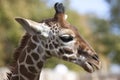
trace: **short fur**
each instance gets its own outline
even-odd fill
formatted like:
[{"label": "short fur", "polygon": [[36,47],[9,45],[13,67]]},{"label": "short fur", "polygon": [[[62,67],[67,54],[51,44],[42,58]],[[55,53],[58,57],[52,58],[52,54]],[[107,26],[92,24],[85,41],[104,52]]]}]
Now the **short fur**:
[{"label": "short fur", "polygon": [[14,70],[14,68],[16,65],[18,59],[20,55],[20,54],[24,48],[28,41],[31,36],[31,34],[30,36],[27,32],[22,38],[20,44],[18,48],[17,47],[13,55],[14,57],[13,58],[13,62],[9,68],[11,72],[12,73],[7,73],[8,79],[10,79],[11,75]]},{"label": "short fur", "polygon": [[31,36],[27,33],[26,33],[21,40],[19,47],[15,50],[14,55],[14,61],[17,61],[20,55],[20,54],[24,48],[28,41],[30,37]]}]

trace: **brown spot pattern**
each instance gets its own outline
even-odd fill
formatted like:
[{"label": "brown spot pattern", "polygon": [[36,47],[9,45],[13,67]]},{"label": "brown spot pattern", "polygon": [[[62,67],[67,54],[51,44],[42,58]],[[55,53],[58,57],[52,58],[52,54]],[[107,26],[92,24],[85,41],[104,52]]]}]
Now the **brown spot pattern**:
[{"label": "brown spot pattern", "polygon": [[33,62],[30,56],[28,54],[26,61],[27,64],[33,64]]},{"label": "brown spot pattern", "polygon": [[51,56],[51,55],[50,51],[46,50],[46,53]]},{"label": "brown spot pattern", "polygon": [[65,56],[61,57],[64,58],[62,59],[68,61],[68,58]]},{"label": "brown spot pattern", "polygon": [[63,49],[66,54],[73,54],[73,51],[71,49],[65,48]]},{"label": "brown spot pattern", "polygon": [[19,80],[19,77],[17,76],[14,77],[13,76],[11,80]]},{"label": "brown spot pattern", "polygon": [[39,59],[39,55],[37,53],[33,53],[31,54],[33,58],[33,59],[37,61]]},{"label": "brown spot pattern", "polygon": [[53,42],[54,47],[57,48],[58,48],[59,45],[57,43]]},{"label": "brown spot pattern", "polygon": [[33,36],[33,40],[36,42],[40,42],[39,41],[37,37],[38,36]]},{"label": "brown spot pattern", "polygon": [[46,48],[48,49],[48,44],[46,44],[45,47]]},{"label": "brown spot pattern", "polygon": [[49,44],[49,49],[54,49],[54,48],[52,44]]},{"label": "brown spot pattern", "polygon": [[20,76],[20,80],[26,80],[21,76]]},{"label": "brown spot pattern", "polygon": [[21,74],[28,78],[30,80],[34,79],[32,80],[34,80],[35,76],[34,74],[28,72],[26,67],[24,65],[20,65],[20,70]]},{"label": "brown spot pattern", "polygon": [[43,62],[41,61],[37,63],[37,66],[40,70],[43,66]]},{"label": "brown spot pattern", "polygon": [[20,55],[19,61],[20,63],[24,61],[26,56],[26,51],[24,50],[22,54],[23,55]]},{"label": "brown spot pattern", "polygon": [[31,51],[31,47],[29,45],[27,48],[27,52],[30,53]]},{"label": "brown spot pattern", "polygon": [[74,58],[69,58],[70,61],[77,60]]},{"label": "brown spot pattern", "polygon": [[43,48],[39,45],[37,49],[37,50],[39,53],[43,53]]},{"label": "brown spot pattern", "polygon": [[63,48],[62,50],[60,47],[59,52],[62,54],[64,54]]},{"label": "brown spot pattern", "polygon": [[31,41],[29,42],[29,46],[31,49],[35,49],[37,45]]},{"label": "brown spot pattern", "polygon": [[31,34],[30,36],[27,32],[22,38],[19,46],[15,51],[14,53],[14,57],[15,63],[17,61],[21,54],[21,53],[25,47],[29,40],[31,36]]},{"label": "brown spot pattern", "polygon": [[28,69],[33,73],[37,73],[37,69],[36,71],[35,67],[29,66]]}]

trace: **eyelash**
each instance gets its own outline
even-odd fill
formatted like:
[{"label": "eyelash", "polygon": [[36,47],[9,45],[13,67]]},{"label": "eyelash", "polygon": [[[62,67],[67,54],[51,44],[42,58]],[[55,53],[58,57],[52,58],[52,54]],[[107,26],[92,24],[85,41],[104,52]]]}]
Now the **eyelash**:
[{"label": "eyelash", "polygon": [[64,35],[60,36],[60,39],[64,42],[69,42],[73,40],[73,36],[69,35]]}]

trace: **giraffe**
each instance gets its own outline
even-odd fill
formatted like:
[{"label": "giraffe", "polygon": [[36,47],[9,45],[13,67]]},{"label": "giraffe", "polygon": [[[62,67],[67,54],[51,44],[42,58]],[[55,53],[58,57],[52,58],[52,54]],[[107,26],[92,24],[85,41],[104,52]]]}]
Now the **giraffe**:
[{"label": "giraffe", "polygon": [[14,68],[11,69],[11,74],[9,75],[9,79],[12,80],[39,80],[39,75],[41,72],[43,66],[47,59],[52,57],[56,57],[64,60],[78,65],[88,72],[92,73],[93,72],[96,70],[100,69],[101,63],[97,54],[92,48],[80,35],[77,29],[68,22],[67,21],[67,15],[65,14],[65,10],[63,4],[58,2],[54,4],[55,14],[53,18],[46,19],[41,21],[42,22],[37,22],[32,20],[18,17],[19,18],[15,18],[16,21],[21,24],[26,31],[26,33],[23,37],[19,46],[16,50],[14,54]]}]

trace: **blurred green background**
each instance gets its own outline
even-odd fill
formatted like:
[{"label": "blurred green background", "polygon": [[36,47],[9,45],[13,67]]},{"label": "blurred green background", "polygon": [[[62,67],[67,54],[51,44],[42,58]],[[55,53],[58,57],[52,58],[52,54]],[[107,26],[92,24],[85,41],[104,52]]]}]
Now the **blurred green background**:
[{"label": "blurred green background", "polygon": [[[120,4],[119,6],[120,0],[104,0],[109,6],[110,11],[109,12],[108,14],[110,14],[109,18],[105,19],[104,18],[100,18],[91,13],[89,14],[90,13],[83,15],[82,13],[82,15],[76,11],[70,8],[69,5],[72,4],[70,0],[60,0],[62,1],[66,8],[66,13],[68,16],[68,21],[73,25],[77,26],[81,35],[85,37],[85,38],[92,46],[98,54],[99,54],[104,65],[106,65],[109,70],[110,65],[113,64],[117,64],[119,67],[120,61]],[[5,66],[11,63],[13,58],[13,54],[15,49],[18,45],[21,38],[24,34],[25,32],[23,28],[13,19],[16,17],[22,17],[31,19],[37,21],[51,17],[53,17],[55,12],[53,8],[53,7],[54,6],[47,3],[51,1],[49,0],[0,0],[0,66]],[[59,63],[66,64],[69,69],[78,71],[79,67],[75,65],[71,65],[71,63],[65,62],[61,60],[54,58],[51,59],[46,62],[45,67],[49,68],[53,68]]]}]

